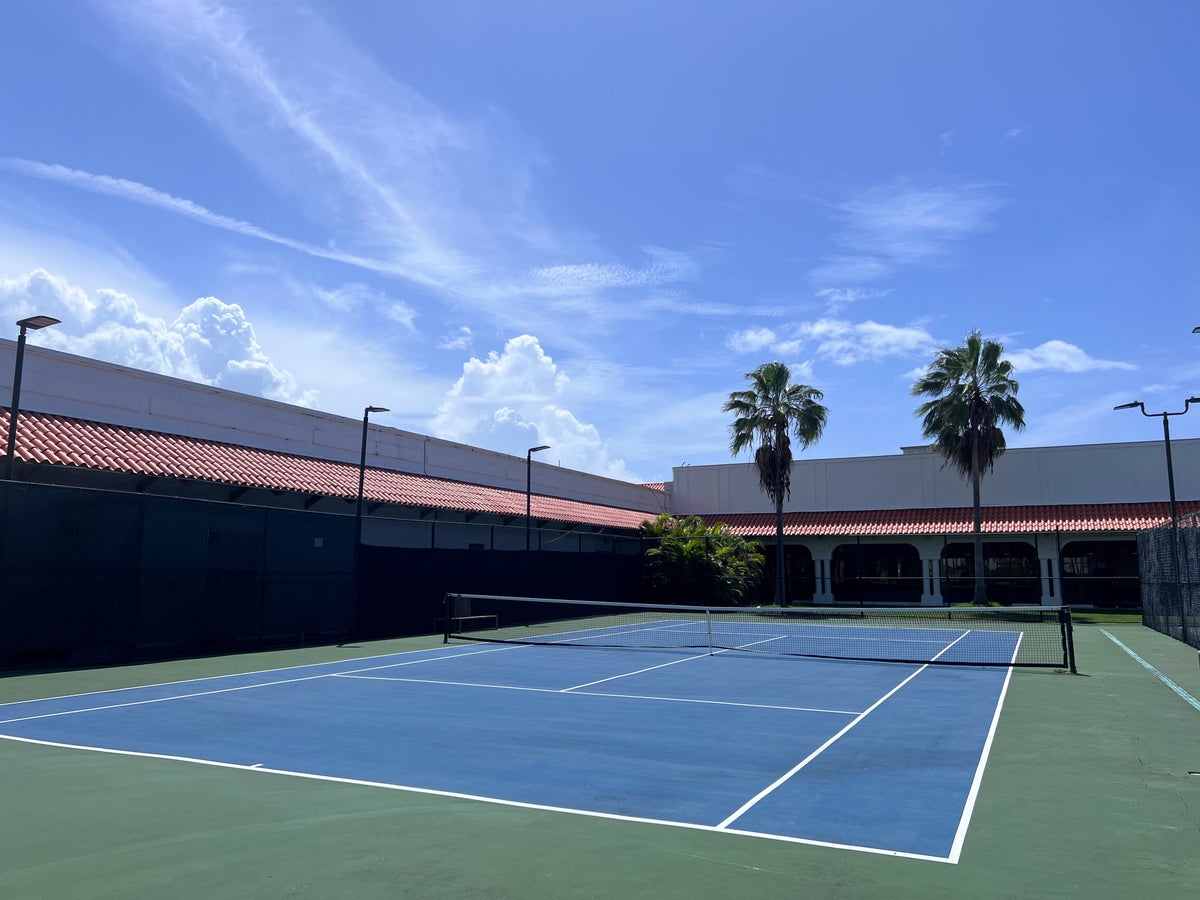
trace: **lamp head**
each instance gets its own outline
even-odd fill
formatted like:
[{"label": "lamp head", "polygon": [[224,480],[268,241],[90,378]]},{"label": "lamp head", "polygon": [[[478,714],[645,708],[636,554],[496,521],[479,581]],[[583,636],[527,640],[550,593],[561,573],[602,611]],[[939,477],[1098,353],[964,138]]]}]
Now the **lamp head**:
[{"label": "lamp head", "polygon": [[35,315],[18,321],[15,323],[23,329],[37,330],[46,327],[58,324],[62,321],[53,317],[42,315]]},{"label": "lamp head", "polygon": [[1116,410],[1120,410],[1136,408],[1140,407],[1142,405],[1141,401],[1135,401],[1115,406],[1113,409]]},{"label": "lamp head", "polygon": [[374,406],[367,406],[364,411],[364,414],[378,413],[391,411],[387,408]]},{"label": "lamp head", "polygon": [[541,445],[534,447],[528,449],[527,454],[531,454],[535,452],[539,452],[545,450],[550,449],[550,445]]}]

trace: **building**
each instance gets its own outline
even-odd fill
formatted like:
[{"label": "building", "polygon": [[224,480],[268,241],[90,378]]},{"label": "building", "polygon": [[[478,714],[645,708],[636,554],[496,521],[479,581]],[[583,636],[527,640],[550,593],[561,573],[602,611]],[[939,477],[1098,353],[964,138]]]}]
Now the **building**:
[{"label": "building", "polygon": [[[559,565],[561,581],[542,581],[543,590],[579,583],[596,592],[618,585],[605,580],[615,557],[639,558],[638,524],[663,512],[724,522],[773,551],[774,515],[751,463],[678,467],[667,484],[635,485],[378,425],[31,346],[25,354],[13,483],[4,484],[0,577],[9,616],[37,618],[24,630],[48,629],[65,616],[78,617],[77,596],[104,596],[79,626],[80,635],[111,620],[118,606],[139,622],[137,645],[167,646],[220,604],[231,622],[256,603],[258,619],[229,627],[261,642],[273,635],[327,636],[348,630],[356,615],[352,579],[363,574],[382,591],[399,580],[423,597],[448,590],[439,580],[476,570],[497,583],[518,584],[530,577],[526,557],[502,551],[539,549],[539,578]],[[797,460],[785,513],[785,560],[793,602],[939,604],[970,599],[972,515],[969,486],[925,446],[886,456]],[[1009,450],[984,482],[983,513],[990,597],[1007,603],[1137,605],[1137,532],[1169,519],[1161,441]],[[1200,509],[1200,439],[1173,443],[1180,513]],[[411,619],[380,613],[374,630],[431,628],[425,607]],[[15,344],[0,340],[0,399],[10,396]],[[145,621],[189,592],[192,598],[159,627]],[[10,409],[0,412],[0,433],[6,441]],[[334,613],[323,606],[330,595],[340,596]],[[451,550],[477,554],[447,562]],[[114,633],[107,659],[125,639]],[[579,579],[579,566],[591,566],[592,577]]]}]

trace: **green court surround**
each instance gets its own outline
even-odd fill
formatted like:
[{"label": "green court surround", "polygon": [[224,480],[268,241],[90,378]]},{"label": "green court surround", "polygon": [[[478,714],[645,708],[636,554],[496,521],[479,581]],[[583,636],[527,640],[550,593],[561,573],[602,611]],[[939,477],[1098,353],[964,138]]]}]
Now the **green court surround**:
[{"label": "green court surround", "polygon": [[[1200,776],[1187,774],[1200,769],[1200,714],[1103,634],[1106,629],[1191,695],[1200,697],[1196,651],[1137,624],[1076,627],[1079,677],[1051,671],[1015,671],[961,862],[951,865],[563,814],[187,764],[0,741],[0,868],[5,898],[444,897],[513,898],[614,897],[969,897],[1191,898],[1200,882]],[[2,702],[392,652],[434,645],[440,638],[421,638],[104,669],[13,675],[0,680]]]}]

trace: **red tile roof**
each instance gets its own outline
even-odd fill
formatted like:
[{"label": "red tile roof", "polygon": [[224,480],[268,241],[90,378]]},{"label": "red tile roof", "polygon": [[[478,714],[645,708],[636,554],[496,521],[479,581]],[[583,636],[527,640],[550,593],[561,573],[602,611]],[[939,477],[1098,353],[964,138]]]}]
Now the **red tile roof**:
[{"label": "red tile roof", "polygon": [[[982,511],[982,531],[986,534],[1021,534],[1053,532],[1057,529],[1068,532],[1134,532],[1169,520],[1169,503],[1144,503],[1015,506],[1011,507],[985,507]],[[957,508],[846,511],[838,512],[790,512],[784,514],[784,534],[792,536],[888,536],[970,534],[973,530],[973,510],[969,507]],[[775,534],[775,516],[771,514],[733,514],[703,516],[707,523],[724,522],[737,534],[752,537],[769,536]],[[1178,506],[1181,515],[1200,510],[1200,501],[1181,501]]]},{"label": "red tile roof", "polygon": [[[35,412],[23,412],[15,456],[31,462],[172,478],[180,478],[352,499],[357,496],[358,465]],[[1134,532],[1168,520],[1168,503],[1153,503],[1050,505],[983,508],[983,533],[1018,534],[1054,532]],[[889,536],[969,534],[972,530],[972,509],[952,508],[785,513],[784,533],[791,536]],[[363,493],[367,500],[452,510],[524,516],[525,493],[369,466]],[[532,512],[537,519],[634,530],[653,514],[536,494],[532,495]],[[710,524],[722,520],[740,535],[757,537],[774,535],[774,514],[732,514],[702,516]],[[8,409],[0,412],[0,442],[7,442]],[[1200,511],[1200,501],[1180,501],[1180,514]]]},{"label": "red tile roof", "polygon": [[[15,452],[17,458],[38,463],[213,482],[354,499],[358,495],[358,465],[41,413],[22,411]],[[363,494],[367,500],[442,509],[524,516],[526,497],[522,492],[373,467],[367,468]],[[534,494],[531,507],[534,518],[560,522],[635,530],[643,520],[654,518],[650,513]],[[9,410],[0,413],[0,439],[6,446]]]}]

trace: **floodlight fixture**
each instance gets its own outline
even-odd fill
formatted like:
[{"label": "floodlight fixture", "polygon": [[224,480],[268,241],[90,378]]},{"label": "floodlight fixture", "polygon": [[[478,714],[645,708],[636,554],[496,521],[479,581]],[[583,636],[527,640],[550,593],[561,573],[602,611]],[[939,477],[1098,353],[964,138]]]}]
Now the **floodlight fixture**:
[{"label": "floodlight fixture", "polygon": [[20,409],[20,395],[27,330],[36,330],[61,323],[60,319],[40,314],[25,318],[16,322],[20,329],[18,337],[13,379],[7,444],[4,467],[4,480],[12,480],[15,449]]}]

